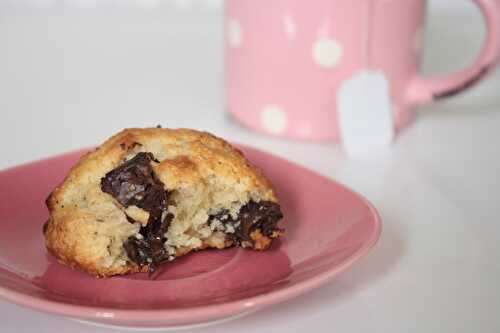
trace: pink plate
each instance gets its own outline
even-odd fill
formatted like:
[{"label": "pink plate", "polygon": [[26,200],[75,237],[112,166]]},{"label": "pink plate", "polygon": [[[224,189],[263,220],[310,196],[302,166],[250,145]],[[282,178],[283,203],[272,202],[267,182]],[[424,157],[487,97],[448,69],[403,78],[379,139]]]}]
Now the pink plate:
[{"label": "pink plate", "polygon": [[281,302],[304,293],[329,281],[368,252],[378,239],[381,229],[381,225],[377,212],[366,200],[339,184],[306,169],[274,156],[246,147],[240,147],[250,160],[261,167],[276,186],[285,216],[286,237],[275,243],[270,251],[261,253],[236,249],[202,252],[189,255],[166,267],[156,280],[151,281],[144,274],[106,279],[96,279],[58,264],[45,250],[41,227],[48,217],[44,202],[48,194],[80,156],[82,151],[52,158],[0,172],[0,297],[30,308],[87,321],[110,325],[153,328],[192,325],[221,320]]}]

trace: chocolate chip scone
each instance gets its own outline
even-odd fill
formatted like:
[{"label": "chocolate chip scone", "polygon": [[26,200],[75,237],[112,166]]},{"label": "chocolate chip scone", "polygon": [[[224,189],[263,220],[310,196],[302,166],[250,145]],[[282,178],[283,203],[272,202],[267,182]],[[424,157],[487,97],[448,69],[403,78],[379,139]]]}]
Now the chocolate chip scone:
[{"label": "chocolate chip scone", "polygon": [[149,128],[145,129],[127,129],[111,138],[94,151],[87,154],[73,167],[62,184],[55,189],[46,201],[51,216],[44,228],[47,248],[60,262],[100,277],[139,272],[153,272],[162,264],[193,251],[209,248],[221,249],[236,246],[257,250],[266,250],[273,240],[283,233],[277,225],[282,216],[278,200],[272,186],[259,169],[250,164],[241,152],[223,140],[207,133],[184,129]]}]

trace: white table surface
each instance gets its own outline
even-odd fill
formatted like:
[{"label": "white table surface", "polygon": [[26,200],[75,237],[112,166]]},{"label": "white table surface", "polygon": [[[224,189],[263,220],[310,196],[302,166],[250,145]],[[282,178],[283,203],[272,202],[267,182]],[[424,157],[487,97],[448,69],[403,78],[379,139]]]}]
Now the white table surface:
[{"label": "white table surface", "polygon": [[[253,145],[307,166],[339,181],[367,196],[378,208],[384,221],[384,231],[377,248],[352,269],[324,287],[289,302],[216,327],[201,329],[196,332],[480,332],[500,332],[500,199],[500,71],[466,94],[440,104],[422,108],[417,123],[401,135],[390,151],[354,159],[348,158],[337,145],[291,142],[252,133],[232,122],[223,112],[221,34],[221,11],[217,1],[206,1],[198,8],[193,1],[177,1],[179,8],[158,10],[52,9],[0,9],[0,136],[1,140],[0,169],[46,156],[98,143],[122,127],[160,124],[170,127],[191,127],[205,129],[233,140]],[[478,12],[463,1],[434,1],[428,33],[425,69],[429,72],[448,72],[468,64],[477,53],[483,34]],[[25,309],[0,301],[0,332],[109,332],[62,318]],[[142,1],[154,5],[155,1]]]}]

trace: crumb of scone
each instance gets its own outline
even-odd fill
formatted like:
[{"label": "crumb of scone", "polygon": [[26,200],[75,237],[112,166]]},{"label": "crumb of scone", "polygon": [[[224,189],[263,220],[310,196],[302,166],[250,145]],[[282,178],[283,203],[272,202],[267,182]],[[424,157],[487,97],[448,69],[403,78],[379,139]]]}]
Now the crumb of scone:
[{"label": "crumb of scone", "polygon": [[170,129],[158,127],[143,129],[127,129],[112,137],[94,151],[82,157],[59,186],[51,194],[47,200],[50,217],[44,228],[47,249],[62,263],[99,277],[140,272],[153,272],[161,266],[193,251],[211,248],[223,249],[234,246],[261,251],[269,248],[273,240],[281,236],[284,231],[277,225],[283,216],[279,203],[272,185],[259,169],[251,164],[240,151],[225,141],[208,133],[185,129]]}]

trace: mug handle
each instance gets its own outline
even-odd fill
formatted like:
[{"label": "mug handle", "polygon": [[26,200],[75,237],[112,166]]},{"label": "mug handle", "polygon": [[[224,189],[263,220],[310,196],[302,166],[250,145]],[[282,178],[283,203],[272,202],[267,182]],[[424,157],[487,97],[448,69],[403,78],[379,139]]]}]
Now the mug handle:
[{"label": "mug handle", "polygon": [[419,74],[410,82],[408,93],[409,102],[416,104],[420,104],[434,101],[439,99],[456,95],[471,87],[483,79],[494,67],[496,61],[500,54],[500,7],[497,0],[469,0],[474,2],[480,9],[486,22],[487,30],[487,36],[482,50],[479,56],[473,65],[469,68],[447,76],[431,78],[425,77]]}]

